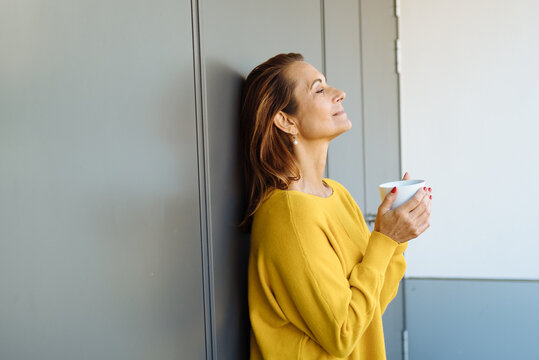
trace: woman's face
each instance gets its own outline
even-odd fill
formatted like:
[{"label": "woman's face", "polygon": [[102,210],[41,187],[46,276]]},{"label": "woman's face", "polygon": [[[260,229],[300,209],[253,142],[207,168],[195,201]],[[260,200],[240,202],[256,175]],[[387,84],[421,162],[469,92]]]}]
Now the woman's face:
[{"label": "woman's face", "polygon": [[294,96],[298,106],[296,114],[289,116],[295,122],[297,129],[297,137],[298,141],[325,140],[329,141],[342,133],[347,131],[351,128],[352,124],[344,110],[342,102],[347,95],[342,91],[332,87],[326,83],[325,76],[308,63],[301,61],[292,63],[288,66],[285,73],[287,77],[295,82]]}]

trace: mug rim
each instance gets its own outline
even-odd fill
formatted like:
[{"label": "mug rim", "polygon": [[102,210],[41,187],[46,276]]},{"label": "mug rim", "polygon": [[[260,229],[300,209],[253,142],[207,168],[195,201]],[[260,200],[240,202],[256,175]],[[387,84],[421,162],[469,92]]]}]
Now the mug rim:
[{"label": "mug rim", "polygon": [[414,179],[412,180],[405,180],[395,181],[384,183],[378,186],[381,188],[389,188],[398,187],[396,188],[403,187],[417,185],[425,182],[425,180]]}]

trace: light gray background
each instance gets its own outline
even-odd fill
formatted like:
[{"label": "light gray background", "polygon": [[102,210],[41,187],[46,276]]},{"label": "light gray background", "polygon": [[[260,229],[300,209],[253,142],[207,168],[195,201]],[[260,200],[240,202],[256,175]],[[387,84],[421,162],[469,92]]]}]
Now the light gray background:
[{"label": "light gray background", "polygon": [[402,73],[402,167],[419,178],[425,178],[433,189],[433,209],[430,228],[420,241],[412,242],[408,252],[409,265],[407,275],[417,277],[516,279],[539,279],[539,266],[536,255],[539,251],[539,243],[536,228],[538,215],[539,189],[534,180],[539,178],[539,159],[536,147],[538,133],[539,71],[536,60],[539,56],[538,25],[539,2],[531,0],[505,1],[499,0],[453,1],[403,0],[401,5]]}]

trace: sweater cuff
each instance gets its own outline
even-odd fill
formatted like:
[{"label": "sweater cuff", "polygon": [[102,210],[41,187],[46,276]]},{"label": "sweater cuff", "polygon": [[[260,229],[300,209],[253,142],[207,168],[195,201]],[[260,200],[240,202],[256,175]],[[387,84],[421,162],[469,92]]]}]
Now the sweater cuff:
[{"label": "sweater cuff", "polygon": [[408,242],[403,242],[405,243],[398,244],[398,245],[395,251],[394,255],[400,255],[404,253],[408,246]]},{"label": "sweater cuff", "polygon": [[385,273],[387,267],[399,244],[389,237],[377,231],[372,231],[369,241],[362,263],[379,272]]}]

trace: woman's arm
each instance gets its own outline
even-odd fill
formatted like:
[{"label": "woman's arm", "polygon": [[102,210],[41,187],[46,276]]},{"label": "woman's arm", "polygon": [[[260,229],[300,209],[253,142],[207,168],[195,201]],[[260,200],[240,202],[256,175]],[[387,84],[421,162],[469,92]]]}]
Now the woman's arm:
[{"label": "woman's arm", "polygon": [[380,305],[382,314],[384,313],[387,307],[397,294],[400,282],[406,270],[406,262],[403,253],[407,248],[408,242],[398,245],[398,246],[387,268],[383,287],[380,296]]}]

